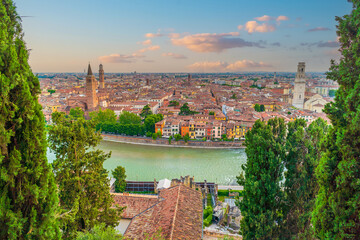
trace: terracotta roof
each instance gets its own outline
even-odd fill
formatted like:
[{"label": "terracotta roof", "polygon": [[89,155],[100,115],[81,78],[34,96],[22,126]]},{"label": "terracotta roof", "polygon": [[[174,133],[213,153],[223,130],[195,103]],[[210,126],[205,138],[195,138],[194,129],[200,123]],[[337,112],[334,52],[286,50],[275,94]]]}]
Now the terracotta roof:
[{"label": "terracotta roof", "polygon": [[123,212],[122,217],[123,218],[131,219],[132,218],[137,215],[159,202],[159,198],[156,196],[148,195],[150,196],[138,195],[125,195],[121,194],[113,193],[113,197],[116,204],[122,207],[126,207]]},{"label": "terracotta roof", "polygon": [[181,184],[161,191],[159,197],[160,201],[159,202],[133,218],[124,235],[126,237],[133,239],[146,239],[155,235],[159,230],[165,239],[202,239],[202,196],[200,192],[185,186]]}]

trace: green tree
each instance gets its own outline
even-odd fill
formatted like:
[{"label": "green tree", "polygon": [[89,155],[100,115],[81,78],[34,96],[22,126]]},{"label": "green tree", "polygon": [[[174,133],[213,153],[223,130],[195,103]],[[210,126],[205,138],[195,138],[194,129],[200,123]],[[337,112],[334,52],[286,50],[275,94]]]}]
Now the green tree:
[{"label": "green tree", "polygon": [[178,141],[182,139],[182,138],[180,134],[176,134],[174,135],[175,141]]},{"label": "green tree", "polygon": [[153,115],[150,115],[145,119],[144,123],[145,127],[145,131],[148,132],[156,133],[155,132],[155,123],[159,122],[159,121],[163,120],[163,115],[161,114],[151,114]]},{"label": "green tree", "polygon": [[260,105],[259,104],[255,104],[254,109],[256,112],[260,112],[261,110],[260,109]]},{"label": "green tree", "polygon": [[209,114],[210,115],[215,115],[215,112],[214,111],[210,111]]},{"label": "green tree", "polygon": [[260,112],[264,112],[265,111],[265,107],[262,103],[260,106]]},{"label": "green tree", "polygon": [[152,139],[155,140],[158,138],[158,134],[156,133],[152,133]]},{"label": "green tree", "polygon": [[123,239],[120,233],[118,233],[116,229],[112,227],[108,227],[103,223],[96,225],[89,231],[83,232],[78,232],[77,235],[76,240],[119,240]]},{"label": "green tree", "polygon": [[118,120],[120,124],[141,124],[141,117],[134,113],[129,112],[125,111],[123,111],[120,115]]},{"label": "green tree", "polygon": [[59,239],[61,235],[58,225],[58,202],[57,189],[52,171],[46,157],[47,146],[44,125],[45,121],[41,106],[38,102],[38,95],[40,91],[40,86],[38,78],[34,76],[28,63],[28,51],[23,40],[21,21],[11,0],[1,0],[0,5],[0,135],[0,239]]},{"label": "green tree", "polygon": [[84,113],[82,109],[78,107],[70,109],[69,115],[75,118],[84,118]]},{"label": "green tree", "polygon": [[336,90],[332,89],[330,90],[329,91],[329,96],[331,97],[335,97],[336,93]]},{"label": "green tree", "polygon": [[330,70],[327,74],[328,78],[337,81],[340,86],[335,97],[335,101],[325,106],[325,110],[333,126],[328,135],[324,145],[324,152],[316,172],[319,184],[319,189],[312,221],[318,238],[323,239],[358,239],[360,231],[360,129],[360,41],[359,33],[360,25],[360,1],[353,0],[353,9],[351,14],[335,18],[338,22],[337,31],[339,38],[340,46],[340,50],[342,54],[338,65],[332,59]]},{"label": "green tree", "polygon": [[110,109],[108,109],[102,110],[101,107],[98,111],[94,111],[89,113],[90,117],[97,123],[104,123],[102,122],[115,123],[116,121],[116,115],[114,111]]},{"label": "green tree", "polygon": [[153,114],[151,110],[149,105],[147,105],[142,109],[142,113],[141,111],[140,116],[144,119],[146,119],[148,116]]},{"label": "green tree", "polygon": [[237,97],[235,93],[234,92],[230,98],[231,99],[237,99]]},{"label": "green tree", "polygon": [[108,173],[103,166],[104,161],[110,157],[111,153],[106,154],[100,150],[92,150],[101,142],[101,136],[99,132],[95,132],[94,128],[96,123],[92,120],[86,120],[83,118],[75,118],[71,116],[67,116],[62,113],[56,112],[52,114],[54,123],[49,129],[49,141],[51,150],[55,153],[56,159],[53,163],[54,171],[59,190],[60,201],[60,205],[64,212],[70,212],[63,218],[61,229],[65,238],[74,238],[77,231],[91,230],[97,224],[103,222],[108,226],[115,226],[120,218],[121,208],[112,208],[113,200],[109,190],[110,188],[109,184]]},{"label": "green tree", "polygon": [[286,168],[284,190],[285,196],[283,201],[284,205],[283,211],[284,215],[284,221],[281,225],[282,230],[280,235],[284,239],[314,239],[314,231],[311,222],[311,216],[315,201],[316,195],[318,191],[318,186],[315,174],[315,170],[319,162],[321,155],[321,145],[328,130],[328,126],[326,122],[319,118],[306,128],[306,121],[302,119],[297,119],[293,122],[289,122],[287,127],[286,148],[287,153],[284,162]]},{"label": "green tree", "polygon": [[115,192],[124,192],[126,188],[126,175],[125,168],[121,166],[117,166],[112,172],[113,177],[116,179],[115,184]]},{"label": "green tree", "polygon": [[183,138],[186,144],[190,139],[189,132],[188,134],[187,132]]},{"label": "green tree", "polygon": [[169,144],[170,145],[171,145],[171,141],[173,137],[171,135],[168,140]]},{"label": "green tree", "polygon": [[173,100],[171,101],[170,101],[168,106],[179,106],[179,102],[175,101],[177,100]]},{"label": "green tree", "polygon": [[195,114],[195,112],[190,110],[190,107],[189,109],[188,103],[184,103],[183,106],[180,107],[180,111],[179,115],[191,115]]},{"label": "green tree", "polygon": [[243,199],[236,203],[240,208],[243,217],[241,221],[241,232],[244,239],[274,239],[279,236],[279,228],[278,223],[281,223],[282,218],[281,216],[283,193],[281,189],[281,183],[283,176],[283,167],[282,159],[284,158],[285,150],[284,146],[285,142],[286,127],[283,119],[276,118],[269,120],[267,124],[259,120],[256,121],[252,129],[246,133],[246,138],[245,142],[247,158],[247,163],[241,166],[245,174],[238,177],[238,183],[244,187],[243,195]]}]

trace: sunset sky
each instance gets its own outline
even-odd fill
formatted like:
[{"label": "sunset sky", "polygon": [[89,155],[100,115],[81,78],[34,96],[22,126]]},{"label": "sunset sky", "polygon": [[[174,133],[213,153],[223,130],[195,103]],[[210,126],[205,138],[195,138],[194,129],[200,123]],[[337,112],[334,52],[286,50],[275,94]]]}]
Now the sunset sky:
[{"label": "sunset sky", "polygon": [[30,62],[34,72],[82,72],[90,61],[95,70],[99,62],[103,63],[105,72],[231,72],[254,71],[286,71],[295,72],[298,61],[306,61],[307,71],[326,71],[329,67],[330,59],[339,59],[335,16],[341,16],[350,13],[352,5],[345,0],[304,0],[300,1],[278,0],[274,1],[262,0],[110,0],[15,0],[19,16],[31,16],[23,18],[23,27],[28,48],[31,49]]}]

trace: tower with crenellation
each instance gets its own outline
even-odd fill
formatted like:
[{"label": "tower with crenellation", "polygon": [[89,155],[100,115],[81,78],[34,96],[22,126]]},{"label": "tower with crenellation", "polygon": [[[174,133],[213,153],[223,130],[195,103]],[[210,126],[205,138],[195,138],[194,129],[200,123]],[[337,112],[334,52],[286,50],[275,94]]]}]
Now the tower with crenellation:
[{"label": "tower with crenellation", "polygon": [[293,96],[292,105],[297,108],[302,109],[303,109],[304,105],[305,91],[306,84],[305,75],[305,62],[299,62],[298,65],[297,73],[295,78],[295,82]]}]

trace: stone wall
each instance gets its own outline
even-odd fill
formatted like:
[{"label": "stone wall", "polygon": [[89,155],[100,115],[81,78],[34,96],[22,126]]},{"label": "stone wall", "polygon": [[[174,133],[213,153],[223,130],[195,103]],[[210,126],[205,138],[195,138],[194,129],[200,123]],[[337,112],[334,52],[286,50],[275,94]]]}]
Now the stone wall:
[{"label": "stone wall", "polygon": [[182,140],[176,142],[173,138],[170,145],[167,139],[160,139],[154,140],[151,138],[143,137],[127,136],[108,134],[102,134],[103,138],[103,140],[120,142],[127,143],[145,144],[154,145],[162,145],[172,147],[188,147],[211,148],[244,148],[244,147],[240,141],[229,142],[225,141],[218,142],[196,141],[191,141],[191,140],[186,143]]}]

